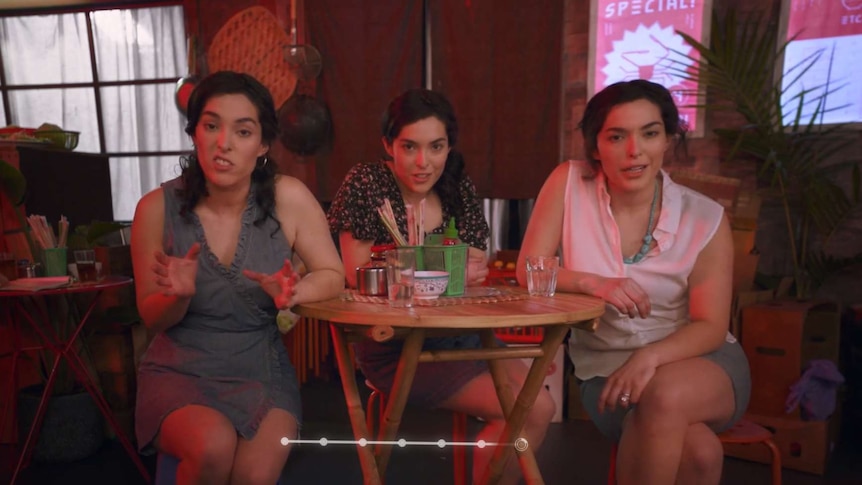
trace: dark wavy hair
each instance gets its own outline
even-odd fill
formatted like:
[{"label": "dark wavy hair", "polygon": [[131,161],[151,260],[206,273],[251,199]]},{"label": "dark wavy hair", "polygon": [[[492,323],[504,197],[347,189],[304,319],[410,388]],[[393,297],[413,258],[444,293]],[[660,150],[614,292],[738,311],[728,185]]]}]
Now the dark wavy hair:
[{"label": "dark wavy hair", "polygon": [[383,116],[381,127],[383,136],[390,144],[397,138],[404,126],[433,116],[444,124],[450,148],[443,172],[433,188],[440,198],[444,211],[461,221],[464,209],[459,191],[459,184],[465,175],[464,171],[465,163],[462,154],[454,149],[458,138],[458,125],[453,106],[443,94],[426,89],[418,88],[408,90],[392,100]]},{"label": "dark wavy hair", "polygon": [[[245,96],[256,108],[262,131],[262,140],[264,144],[271,145],[278,135],[278,122],[273,100],[269,90],[253,77],[247,74],[230,71],[219,71],[206,77],[196,86],[188,101],[186,133],[193,137],[206,103],[213,97],[230,94],[240,94]],[[188,220],[192,211],[201,198],[208,195],[205,178],[195,151],[181,159],[183,189],[180,195],[182,201],[181,215]],[[252,182],[257,188],[255,198],[256,204],[262,209],[254,222],[258,226],[269,216],[278,222],[274,215],[275,196],[274,185],[276,170],[274,161],[267,162],[266,154],[258,158],[256,166],[251,175]]]},{"label": "dark wavy hair", "polygon": [[681,147],[685,150],[685,136],[687,129],[685,122],[680,119],[679,112],[671,94],[663,85],[640,79],[611,84],[592,97],[587,104],[579,127],[583,133],[585,157],[596,172],[600,169],[600,161],[596,159],[593,154],[597,149],[597,142],[598,134],[601,130],[611,109],[618,105],[644,99],[659,107],[666,135],[677,140],[677,150]]}]

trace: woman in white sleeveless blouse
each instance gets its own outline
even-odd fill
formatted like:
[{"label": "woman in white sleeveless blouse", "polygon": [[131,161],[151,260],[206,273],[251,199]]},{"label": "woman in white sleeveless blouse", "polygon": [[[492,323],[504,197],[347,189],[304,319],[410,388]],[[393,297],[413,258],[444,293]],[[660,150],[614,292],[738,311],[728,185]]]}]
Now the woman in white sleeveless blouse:
[{"label": "woman in white sleeveless blouse", "polygon": [[581,124],[587,161],[571,161],[558,166],[541,189],[522,244],[517,276],[522,285],[526,279],[524,260],[527,256],[562,254],[557,290],[590,294],[606,300],[607,309],[596,332],[572,331],[568,348],[581,389],[584,404],[600,431],[619,443],[617,475],[620,484],[720,483],[723,451],[715,433],[731,426],[746,410],[750,389],[749,367],[742,349],[729,332],[733,248],[730,228],[721,206],[707,197],[674,183],[661,166],[673,143],[684,141],[684,127],[670,93],[662,86],[642,79],[608,86],[588,102]]}]

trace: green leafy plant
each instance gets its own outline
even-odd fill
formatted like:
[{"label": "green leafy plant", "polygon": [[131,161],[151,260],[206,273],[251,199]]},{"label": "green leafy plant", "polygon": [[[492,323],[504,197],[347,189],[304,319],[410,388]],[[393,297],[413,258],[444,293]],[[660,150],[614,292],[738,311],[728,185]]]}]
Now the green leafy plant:
[{"label": "green leafy plant", "polygon": [[94,221],[89,224],[80,225],[76,225],[75,228],[69,236],[68,246],[72,249],[90,249],[103,243],[112,235],[126,228],[130,224],[117,222],[98,221]]},{"label": "green leafy plant", "polygon": [[36,256],[37,252],[37,248],[34,241],[30,236],[25,217],[21,209],[26,192],[27,186],[26,179],[22,173],[16,168],[4,160],[0,160],[0,189],[7,199],[11,204],[18,223],[25,235],[31,254]]},{"label": "green leafy plant", "polygon": [[[729,159],[740,158],[751,160],[756,164],[759,186],[764,197],[778,200],[782,208],[792,262],[795,297],[809,298],[832,270],[862,262],[862,254],[847,258],[837,258],[825,252],[830,240],[847,220],[859,201],[860,174],[859,161],[843,159],[858,137],[844,125],[822,123],[826,113],[839,108],[827,106],[827,97],[841,89],[828,81],[816,86],[802,85],[803,76],[820,62],[826,61],[831,65],[833,52],[822,50],[808,56],[782,73],[780,68],[787,46],[794,40],[780,41],[778,24],[756,13],[739,18],[733,9],[722,15],[717,12],[713,15],[710,45],[705,45],[683,32],[678,32],[699,56],[681,54],[694,64],[691,68],[677,70],[685,78],[697,81],[707,95],[697,106],[709,110],[731,110],[739,115],[739,126],[715,130],[721,142],[730,147]],[[849,180],[849,187],[841,187],[836,180]]]}]

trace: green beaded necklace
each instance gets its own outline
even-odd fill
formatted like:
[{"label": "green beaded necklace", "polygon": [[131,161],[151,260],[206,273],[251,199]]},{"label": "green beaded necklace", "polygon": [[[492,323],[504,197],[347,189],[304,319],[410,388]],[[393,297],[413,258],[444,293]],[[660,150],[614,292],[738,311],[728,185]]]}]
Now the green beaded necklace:
[{"label": "green beaded necklace", "polygon": [[637,263],[643,259],[649,251],[653,238],[652,234],[656,208],[658,204],[658,195],[660,187],[658,179],[655,180],[655,188],[650,211],[649,221],[646,233],[643,239],[643,244],[638,253],[631,257],[624,257],[622,261],[626,264],[632,264]]}]

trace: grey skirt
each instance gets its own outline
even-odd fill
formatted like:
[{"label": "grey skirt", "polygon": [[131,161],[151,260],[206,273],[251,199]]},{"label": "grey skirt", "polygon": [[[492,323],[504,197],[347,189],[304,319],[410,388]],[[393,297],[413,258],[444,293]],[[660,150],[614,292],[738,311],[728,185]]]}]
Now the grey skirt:
[{"label": "grey skirt", "polygon": [[[751,381],[748,362],[741,345],[737,342],[726,342],[714,352],[700,356],[715,363],[721,367],[730,378],[735,397],[735,410],[731,418],[726,422],[718,426],[713,426],[713,430],[718,433],[730,428],[743,416],[747,408],[750,396]],[[624,408],[619,406],[612,412],[607,410],[603,413],[598,413],[598,401],[607,379],[606,377],[594,377],[580,383],[580,393],[583,406],[603,435],[616,442],[620,440],[622,433],[622,424],[627,413],[637,407],[635,405]]]},{"label": "grey skirt", "polygon": [[[422,363],[418,364],[408,399],[410,404],[428,408],[436,408],[474,378],[488,371],[486,361],[447,361]],[[403,340],[381,343],[365,340],[355,345],[355,350],[360,369],[367,380],[377,389],[388,394],[391,389],[403,345]],[[477,334],[463,336],[425,339],[422,350],[460,349],[478,348],[482,345]]]}]

